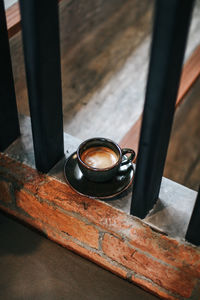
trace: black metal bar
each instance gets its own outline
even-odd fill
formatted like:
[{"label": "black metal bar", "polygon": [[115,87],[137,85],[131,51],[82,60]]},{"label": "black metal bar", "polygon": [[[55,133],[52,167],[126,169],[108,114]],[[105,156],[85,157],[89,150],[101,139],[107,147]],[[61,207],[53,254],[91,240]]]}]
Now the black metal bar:
[{"label": "black metal bar", "polygon": [[63,137],[62,97],[61,86],[60,48],[59,41],[58,0],[20,0],[20,7],[22,19],[22,28],[25,60],[30,109],[36,166],[39,171],[48,172],[64,154]]},{"label": "black metal bar", "polygon": [[141,132],[140,137],[138,158],[134,183],[131,210],[131,214],[144,218],[148,212],[153,206],[158,198],[163,171],[169,140],[173,118],[175,108],[175,104],[179,83],[187,36],[189,28],[192,10],[194,2],[193,0],[156,0],[153,36],[149,70],[146,93]]},{"label": "black metal bar", "polygon": [[186,236],[186,240],[194,244],[195,245],[199,246],[200,244],[200,186],[199,188],[198,194],[197,196],[193,211],[187,231]]},{"label": "black metal bar", "polygon": [[12,69],[10,53],[7,28],[6,23],[5,10],[3,0],[0,0],[0,151],[4,151],[20,134],[19,123],[18,118],[16,101]]}]

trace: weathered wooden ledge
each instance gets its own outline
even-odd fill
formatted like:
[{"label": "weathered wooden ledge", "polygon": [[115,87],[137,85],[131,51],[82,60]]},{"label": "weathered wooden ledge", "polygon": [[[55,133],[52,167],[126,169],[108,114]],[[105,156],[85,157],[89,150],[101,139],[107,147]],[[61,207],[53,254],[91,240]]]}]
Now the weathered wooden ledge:
[{"label": "weathered wooden ledge", "polygon": [[[27,145],[28,155],[20,156],[20,144],[19,140],[7,150],[7,154],[0,153],[0,208],[4,211],[15,216],[46,234],[47,237],[131,282],[135,283],[164,299],[196,299],[199,291],[200,265],[200,249],[187,243],[182,239],[175,239],[153,229],[143,221],[133,217],[111,205],[104,202],[79,195],[63,182],[56,170],[60,170],[59,164],[55,168],[52,175],[39,174],[34,168],[27,166],[28,160],[31,161],[32,155],[31,145]],[[193,206],[196,193],[186,188],[189,197],[193,196],[191,202]],[[18,162],[14,156],[13,147],[18,147]],[[28,131],[26,126],[26,133],[22,137],[27,141]]]}]

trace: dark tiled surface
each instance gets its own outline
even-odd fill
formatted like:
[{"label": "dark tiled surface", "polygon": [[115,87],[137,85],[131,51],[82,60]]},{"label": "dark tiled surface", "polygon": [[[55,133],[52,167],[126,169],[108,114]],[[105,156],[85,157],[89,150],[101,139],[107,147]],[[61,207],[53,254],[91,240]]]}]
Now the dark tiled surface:
[{"label": "dark tiled surface", "polygon": [[24,226],[0,213],[0,299],[7,300],[31,300],[35,299],[40,300],[55,300],[59,299],[80,300],[94,300],[145,299],[158,299],[138,287],[121,279],[107,271],[73,253],[50,241],[36,232]]}]

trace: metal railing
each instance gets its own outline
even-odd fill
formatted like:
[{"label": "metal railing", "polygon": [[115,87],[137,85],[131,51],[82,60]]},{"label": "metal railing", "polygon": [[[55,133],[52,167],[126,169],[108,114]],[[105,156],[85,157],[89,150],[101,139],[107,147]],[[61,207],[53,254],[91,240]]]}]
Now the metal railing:
[{"label": "metal railing", "polygon": [[180,0],[157,0],[156,2],[152,44],[150,62],[142,124],[140,137],[136,171],[133,190],[133,199],[131,209],[131,213],[143,219],[153,206],[158,198],[168,146],[173,119],[181,72],[187,38],[194,1]]},{"label": "metal railing", "polygon": [[[183,60],[194,0],[156,0],[155,15],[150,62],[139,148],[132,198],[131,213],[141,218],[145,217],[157,200],[159,193],[174,114],[176,98],[179,84]],[[34,149],[36,166],[39,171],[48,172],[64,155],[63,137],[62,103],[61,80],[60,53],[58,16],[58,0],[20,0],[20,4],[26,73],[32,126]],[[0,99],[1,103],[0,120],[0,151],[2,151],[19,136],[19,129],[10,55],[3,0],[0,0],[0,61],[1,65],[0,74]],[[198,232],[199,222],[200,191],[196,203],[187,232],[186,239],[195,244],[200,244],[200,236]]]},{"label": "metal railing", "polygon": [[60,55],[59,27],[58,22],[58,0],[49,0],[20,0],[20,6],[23,38],[25,62],[29,100],[35,157],[36,168],[40,171],[47,173],[64,154],[63,129],[62,106],[61,76]]}]

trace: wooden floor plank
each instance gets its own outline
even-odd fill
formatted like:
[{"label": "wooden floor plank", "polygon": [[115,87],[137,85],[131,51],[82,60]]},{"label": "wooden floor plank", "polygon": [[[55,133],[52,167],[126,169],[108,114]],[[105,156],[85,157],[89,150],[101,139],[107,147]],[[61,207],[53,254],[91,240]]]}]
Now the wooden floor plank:
[{"label": "wooden floor plank", "polygon": [[[146,76],[146,69],[148,62],[148,54],[150,26],[152,17],[153,2],[134,0],[122,1],[124,0],[115,0],[95,2],[88,1],[92,7],[88,14],[82,12],[84,1],[77,2],[72,1],[69,6],[69,1],[62,1],[60,5],[60,25],[62,77],[64,131],[81,139],[85,139],[95,135],[107,137],[119,142],[121,138],[141,113],[143,102],[143,94]],[[20,31],[10,41],[18,108],[21,114],[29,115],[23,57],[23,52]],[[136,65],[140,70],[140,77],[136,71]],[[130,116],[130,107],[135,107],[133,112]],[[94,24],[91,31],[91,23]]]},{"label": "wooden floor plank", "polygon": [[200,183],[200,124],[199,120],[200,104],[200,77],[195,83],[185,98],[182,104],[177,109],[172,130],[171,136],[164,172],[164,176],[175,181],[195,190],[197,190]]},{"label": "wooden floor plank", "polygon": [[[138,152],[139,140],[140,136],[140,132],[142,120],[142,116],[140,116],[138,120],[136,122],[130,129],[120,142],[120,146],[123,148],[130,148],[134,149],[136,153]],[[136,161],[136,158],[135,159]]]},{"label": "wooden floor plank", "polygon": [[20,32],[21,26],[21,19],[19,10],[19,6],[18,2],[16,2],[6,10],[6,16],[7,22],[8,34],[9,38],[10,38],[15,35],[19,30]]},{"label": "wooden floor plank", "polygon": [[200,74],[200,44],[194,51],[190,57],[185,64],[183,68],[178,94],[176,103],[176,107],[179,105],[184,98],[184,97],[189,90]]}]

